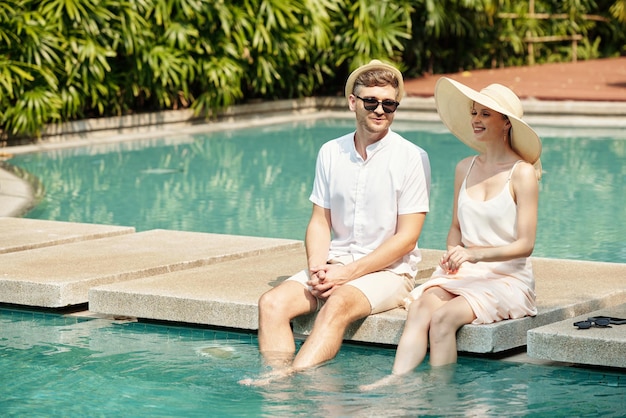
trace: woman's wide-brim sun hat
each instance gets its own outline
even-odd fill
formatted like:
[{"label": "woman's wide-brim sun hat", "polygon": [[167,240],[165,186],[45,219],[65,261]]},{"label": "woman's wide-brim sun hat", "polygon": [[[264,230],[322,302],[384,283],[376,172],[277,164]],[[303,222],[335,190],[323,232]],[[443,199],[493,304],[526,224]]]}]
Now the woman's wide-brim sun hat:
[{"label": "woman's wide-brim sun hat", "polygon": [[508,117],[511,124],[511,148],[523,159],[539,168],[542,148],[541,140],[534,130],[523,120],[523,108],[520,100],[516,94],[509,88],[500,84],[492,84],[486,87],[479,92],[468,87],[459,82],[443,76],[437,82],[435,88],[435,98],[437,110],[443,123],[456,137],[470,147],[480,152],[485,152],[485,144],[476,140],[473,132],[471,111],[473,103],[476,102]]},{"label": "woman's wide-brim sun hat", "polygon": [[369,63],[359,67],[352,72],[349,76],[345,86],[345,96],[347,100],[352,93],[356,79],[363,73],[370,70],[381,69],[390,71],[394,74],[398,81],[398,88],[396,100],[399,101],[403,98],[405,93],[402,73],[395,67],[376,59],[369,61]]}]

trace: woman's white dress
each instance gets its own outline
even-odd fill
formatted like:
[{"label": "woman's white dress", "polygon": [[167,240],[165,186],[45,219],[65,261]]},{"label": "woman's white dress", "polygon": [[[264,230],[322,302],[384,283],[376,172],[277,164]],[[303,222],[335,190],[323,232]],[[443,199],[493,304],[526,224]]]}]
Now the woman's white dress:
[{"label": "woman's white dress", "polygon": [[[484,324],[502,320],[536,315],[537,311],[535,302],[534,281],[532,266],[529,258],[520,258],[507,261],[493,262],[463,263],[456,274],[446,274],[439,266],[429,280],[413,290],[405,301],[406,307],[427,289],[434,286],[438,286],[453,294],[463,296],[471,306],[476,316],[472,324]],[[511,195],[509,183],[517,162],[510,171],[506,184],[498,196],[486,201],[478,201],[469,197],[466,190],[467,177],[475,161],[475,157],[467,173],[459,192],[457,213],[462,235],[462,241],[465,247],[482,246],[501,246],[516,241],[516,225],[517,207]]]}]

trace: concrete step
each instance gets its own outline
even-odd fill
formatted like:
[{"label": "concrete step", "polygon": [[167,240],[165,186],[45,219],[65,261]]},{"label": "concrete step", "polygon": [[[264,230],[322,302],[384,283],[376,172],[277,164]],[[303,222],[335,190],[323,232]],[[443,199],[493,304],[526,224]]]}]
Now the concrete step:
[{"label": "concrete step", "polygon": [[588,329],[579,329],[573,325],[574,322],[583,321],[590,317],[605,316],[620,318],[626,318],[626,303],[616,306],[608,307],[534,329],[528,332],[528,340],[527,351],[529,356],[533,358],[569,363],[622,368],[626,368],[626,325],[613,325],[609,328],[592,327]]},{"label": "concrete step", "polygon": [[497,353],[527,345],[527,332],[532,329],[594,311],[598,309],[609,308],[626,302],[626,264],[542,258],[532,258],[535,276],[538,314],[534,317],[529,317],[513,320],[507,320],[491,324],[475,325],[464,325],[457,334],[457,347],[459,351],[478,353]]},{"label": "concrete step", "polygon": [[[84,239],[0,254],[0,302],[48,308],[57,308],[89,302],[92,313],[257,330],[257,302],[260,295],[307,265],[302,241],[161,230],[131,233],[127,229],[103,227],[101,232],[92,226],[20,219],[11,221],[15,243],[3,245],[15,249],[23,242],[20,233],[45,236],[65,231],[67,236],[54,239]],[[456,337],[460,352],[495,353],[526,346],[528,337],[549,324],[566,321],[568,331],[574,318],[591,316],[593,312],[610,312],[612,316],[626,316],[610,309],[626,303],[626,264],[533,258],[536,281],[538,313],[537,317],[503,321],[492,324],[463,326]],[[371,316],[354,324],[346,333],[346,340],[397,345],[407,316],[403,308]],[[428,279],[436,266],[442,251],[424,249],[418,284]],[[314,314],[294,320],[294,332],[305,335],[309,334]],[[89,239],[100,233],[122,233],[120,235]],[[616,364],[611,359],[599,358],[608,365]],[[598,329],[585,334],[573,334],[594,336]],[[31,239],[34,243],[50,241]],[[562,329],[555,329],[554,334],[562,333]],[[35,226],[43,231],[30,231]],[[605,339],[605,332],[597,337]]]},{"label": "concrete step", "polygon": [[149,231],[94,240],[70,243],[4,254],[0,254],[0,302],[41,307],[55,308],[88,303],[88,289],[105,284],[141,278],[205,265],[290,248],[302,248],[302,241],[161,230]]},{"label": "concrete step", "polygon": [[[258,326],[258,316],[257,303],[260,296],[306,266],[306,256],[304,248],[290,248],[285,250],[222,262],[189,270],[175,272],[92,288],[89,293],[89,310],[96,313],[117,316],[127,316],[148,319],[173,321],[256,330]],[[354,324],[347,333],[346,338],[351,340],[393,344],[398,341],[407,314],[402,308],[391,311],[375,315]],[[421,280],[430,276],[441,252],[434,250],[423,250]],[[294,321],[294,332],[298,334],[309,334],[309,324],[316,315],[308,315]]]},{"label": "concrete step", "polygon": [[[259,296],[305,266],[306,260],[304,249],[290,249],[265,255],[248,257],[188,270],[93,288],[89,294],[89,308],[96,313],[231,327],[252,330],[257,330],[257,303]],[[611,306],[626,302],[626,284],[620,279],[626,272],[626,265],[606,263],[594,263],[548,259],[533,259],[537,276],[538,312],[537,317],[503,321],[493,324],[464,326],[458,333],[457,342],[459,351],[478,353],[496,353],[526,346],[528,330],[604,306]],[[369,317],[354,324],[347,330],[345,338],[352,341],[396,345],[399,340],[406,318],[406,310],[396,309]],[[422,274],[417,282],[423,282],[430,275],[442,251],[434,250],[423,250]],[[305,335],[310,333],[316,315],[308,315],[296,319],[293,324],[294,333]],[[580,283],[587,282],[591,273],[604,279],[591,291],[581,290]]]},{"label": "concrete step", "polygon": [[0,217],[0,254],[68,243],[102,238],[134,233],[136,228],[129,227],[53,221],[8,217]]},{"label": "concrete step", "polygon": [[257,330],[257,302],[261,294],[270,289],[306,266],[306,256],[303,249],[294,247],[225,261],[191,269],[156,275],[139,279],[94,287],[89,292],[89,311],[101,314],[197,324],[203,324],[251,330]]}]

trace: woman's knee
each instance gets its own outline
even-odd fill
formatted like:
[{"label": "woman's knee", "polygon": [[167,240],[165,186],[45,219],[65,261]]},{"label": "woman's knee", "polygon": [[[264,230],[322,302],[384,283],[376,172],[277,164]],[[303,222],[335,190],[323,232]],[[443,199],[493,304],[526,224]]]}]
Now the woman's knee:
[{"label": "woman's knee", "polygon": [[458,328],[455,321],[442,308],[432,313],[430,328],[430,338],[435,341],[443,339],[448,337],[451,335],[455,335]]},{"label": "woman's knee", "polygon": [[423,319],[427,312],[422,304],[420,300],[416,300],[409,305],[407,315],[407,321],[412,321],[410,322],[417,321]]}]

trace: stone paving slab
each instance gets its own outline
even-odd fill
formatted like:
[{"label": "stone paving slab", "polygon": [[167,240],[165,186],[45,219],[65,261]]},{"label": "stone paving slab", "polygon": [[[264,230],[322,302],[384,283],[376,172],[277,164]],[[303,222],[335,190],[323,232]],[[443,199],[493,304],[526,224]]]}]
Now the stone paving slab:
[{"label": "stone paving slab", "polygon": [[94,287],[89,292],[89,311],[101,314],[209,325],[254,330],[258,327],[257,301],[262,294],[306,266],[306,256],[303,248],[289,248],[283,250],[236,259],[187,270],[157,275],[140,279]]},{"label": "stone paving slab", "polygon": [[[587,262],[542,258],[533,258],[533,267],[535,272],[538,316],[481,325],[464,325],[457,334],[457,349],[462,352],[481,353],[498,353],[525,346],[527,342],[527,333],[530,329],[604,307],[610,307],[626,302],[626,264]],[[361,323],[356,324],[348,330],[347,338],[356,341],[396,344],[399,340],[406,315],[403,310],[398,309],[390,312],[372,316]],[[309,334],[314,318],[305,317],[295,321],[295,326],[302,334]],[[432,266],[436,265],[436,260],[443,251],[435,251],[430,257]],[[587,288],[590,281],[594,283],[593,287]]]},{"label": "stone paving slab", "polygon": [[[118,316],[128,316],[148,319],[174,321],[254,330],[258,329],[258,316],[257,303],[260,296],[306,266],[306,255],[303,248],[290,248],[285,250],[238,259],[184,271],[174,272],[146,278],[92,288],[89,293],[89,310],[95,313]],[[347,334],[347,338],[357,341],[396,343],[407,314],[404,310],[397,310],[373,316],[356,324]],[[421,278],[430,276],[441,252],[436,250],[423,250]],[[294,323],[294,332],[308,335],[307,322],[315,316],[311,315]]]},{"label": "stone paving slab", "polygon": [[621,368],[626,368],[626,325],[611,325],[611,328],[599,328],[579,329],[572,324],[575,322],[585,320],[590,317],[599,316],[609,316],[619,318],[626,318],[626,303],[620,305],[593,311],[562,321],[557,322],[528,331],[528,340],[527,351],[529,356],[535,358],[570,363]]},{"label": "stone paving slab", "polygon": [[[260,295],[306,265],[305,249],[301,241],[161,230],[153,230],[0,254],[0,302],[50,308],[88,303],[95,313],[255,330],[257,326],[257,302]],[[537,316],[485,325],[466,325],[460,330],[457,338],[459,352],[497,353],[526,345],[529,331],[553,323],[626,304],[626,264],[533,258],[539,312]],[[347,331],[346,340],[397,345],[407,313],[400,308],[371,316],[355,324]],[[418,283],[426,280],[435,268],[442,251],[424,249]],[[314,314],[294,321],[294,332],[305,335],[309,333]],[[43,222],[53,230],[64,227],[63,223]]]},{"label": "stone paving slab", "polygon": [[290,248],[302,248],[302,242],[291,240],[160,230],[143,232],[87,241],[71,243],[4,254],[0,254],[0,302],[41,307],[55,308],[86,303],[88,299],[88,290],[95,286],[197,267],[223,261]]},{"label": "stone paving slab", "polygon": [[[306,265],[304,249],[292,249],[285,252],[241,259],[195,269],[93,288],[89,294],[89,308],[96,313],[231,327],[252,330],[257,330],[257,302],[260,295]],[[459,331],[457,342],[459,351],[478,353],[497,353],[526,345],[528,330],[602,307],[626,303],[626,265],[537,258],[533,262],[536,274],[539,314],[535,317],[483,325],[466,325]],[[397,345],[407,314],[402,308],[391,311],[371,316],[354,324],[348,329],[345,338],[352,341]],[[424,258],[418,283],[430,276],[442,252],[438,250],[422,250]],[[309,335],[315,315],[296,318],[293,325],[294,333]],[[591,277],[596,278],[598,283],[591,291],[585,288]]]},{"label": "stone paving slab", "polygon": [[134,233],[136,228],[130,227],[53,221],[7,217],[0,217],[0,254],[37,248],[79,241],[96,239],[126,234]]},{"label": "stone paving slab", "polygon": [[626,303],[626,264],[542,258],[532,258],[535,276],[538,314],[534,317],[529,317],[513,320],[507,320],[492,324],[476,325],[467,325],[461,328],[457,335],[457,350],[478,353],[498,353],[527,345],[527,334],[529,330],[548,324],[598,309]]}]

